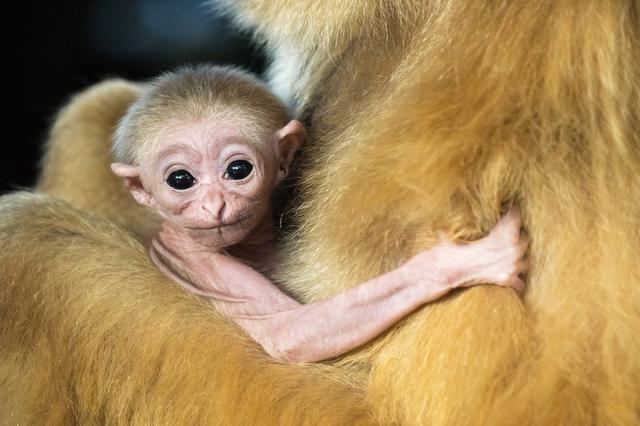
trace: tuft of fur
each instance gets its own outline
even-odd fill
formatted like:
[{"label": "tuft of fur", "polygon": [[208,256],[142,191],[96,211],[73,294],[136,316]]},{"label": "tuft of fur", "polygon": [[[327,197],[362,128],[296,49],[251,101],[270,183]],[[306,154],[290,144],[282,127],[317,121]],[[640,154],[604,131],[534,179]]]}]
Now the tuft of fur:
[{"label": "tuft of fur", "polygon": [[[96,250],[76,251],[63,236],[49,236],[50,245],[42,245],[23,205],[37,205],[59,215],[67,209],[58,203],[5,203],[0,225],[11,237],[2,241],[12,250],[0,250],[3,286],[0,295],[2,342],[11,342],[2,355],[0,383],[13,383],[3,411],[33,412],[36,402],[50,416],[59,405],[84,418],[99,411],[109,418],[132,412],[126,395],[146,403],[137,411],[149,423],[156,412],[169,413],[166,399],[140,397],[156,375],[136,362],[136,354],[155,351],[157,341],[176,336],[186,351],[172,352],[165,365],[174,375],[159,383],[157,391],[199,394],[199,406],[216,406],[216,421],[232,420],[239,424],[298,419],[314,423],[346,423],[363,408],[361,399],[331,380],[360,383],[362,371],[369,372],[365,381],[367,405],[382,424],[590,424],[623,425],[640,423],[640,273],[636,264],[640,249],[640,207],[639,10],[634,0],[608,0],[578,3],[567,0],[461,1],[373,0],[306,2],[286,0],[221,1],[275,56],[270,73],[274,86],[311,125],[302,165],[296,229],[286,247],[290,255],[281,280],[300,300],[318,300],[388,270],[435,241],[435,231],[443,229],[460,238],[476,238],[491,228],[506,205],[519,205],[531,244],[527,294],[521,299],[506,288],[470,288],[420,310],[378,340],[334,363],[318,366],[327,376],[308,376],[305,367],[286,367],[291,380],[260,356],[248,357],[235,348],[246,340],[193,303],[176,301],[184,316],[169,316],[211,338],[195,350],[193,334],[179,332],[175,322],[158,329],[171,297],[150,290],[144,322],[130,304],[139,286],[146,289],[150,278],[132,278],[125,269],[133,252],[121,248],[104,255],[121,234],[89,233],[94,217],[78,228],[78,236],[89,235]],[[102,150],[114,121],[103,119],[124,112],[111,104],[118,91],[105,90],[98,109],[91,90],[74,101],[57,123],[66,123],[69,139],[54,130],[41,187],[112,220],[126,225],[122,197],[104,206],[93,198],[110,184],[98,177],[81,189],[57,178],[86,167],[74,157],[92,155],[73,141]],[[223,379],[203,393],[189,358],[206,355]],[[80,375],[65,375],[65,368],[51,367],[52,351],[66,351],[70,341],[77,356],[67,358],[82,367]],[[111,326],[108,350],[88,332],[78,336],[66,313],[99,329]],[[32,294],[48,294],[47,300],[66,301],[44,324],[24,325],[46,314],[48,305]],[[59,390],[74,389],[80,381],[93,391],[48,404]],[[140,368],[134,377],[142,386],[131,392],[120,364]],[[115,282],[135,282],[128,286],[106,286],[109,267],[125,270]],[[26,341],[44,330],[55,330],[56,341]],[[157,338],[152,338],[116,319],[134,315],[134,324]],[[67,290],[80,287],[76,304],[68,305]],[[57,218],[42,221],[40,229],[58,229]],[[158,274],[142,262],[135,276]],[[256,382],[243,373],[260,371],[259,385],[243,393]],[[94,305],[88,298],[96,292],[106,296]],[[94,377],[87,366],[106,366]],[[195,409],[176,404],[173,414]],[[82,118],[98,115],[91,126]],[[297,397],[298,385],[308,393]],[[44,259],[35,265],[25,260]]]}]

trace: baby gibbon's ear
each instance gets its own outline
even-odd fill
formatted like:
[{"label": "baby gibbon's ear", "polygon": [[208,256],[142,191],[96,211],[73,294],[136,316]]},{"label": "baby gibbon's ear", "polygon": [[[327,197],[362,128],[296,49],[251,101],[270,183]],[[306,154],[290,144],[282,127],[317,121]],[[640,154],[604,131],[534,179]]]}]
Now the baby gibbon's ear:
[{"label": "baby gibbon's ear", "polygon": [[286,177],[287,174],[295,153],[303,144],[307,135],[306,130],[300,121],[296,120],[292,120],[276,132],[277,145],[275,149],[278,157],[280,169],[284,174],[282,178]]},{"label": "baby gibbon's ear", "polygon": [[140,171],[139,167],[122,163],[111,163],[111,171],[118,176],[123,178],[125,188],[130,192],[133,197],[139,204],[150,207],[151,196],[145,188],[140,177]]}]

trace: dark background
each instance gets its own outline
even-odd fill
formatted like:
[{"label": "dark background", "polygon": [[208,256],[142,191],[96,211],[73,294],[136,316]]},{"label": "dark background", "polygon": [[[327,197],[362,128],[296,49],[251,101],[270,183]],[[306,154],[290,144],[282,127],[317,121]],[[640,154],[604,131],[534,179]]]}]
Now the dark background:
[{"label": "dark background", "polygon": [[180,64],[207,61],[238,64],[260,72],[264,65],[264,57],[251,43],[248,36],[232,29],[231,22],[200,0],[67,0],[67,1],[4,3],[11,5],[3,13],[5,22],[1,30],[5,44],[2,72],[2,126],[0,162],[0,193],[34,184],[43,143],[56,112],[76,92],[105,78],[117,76],[135,80],[146,79]]}]

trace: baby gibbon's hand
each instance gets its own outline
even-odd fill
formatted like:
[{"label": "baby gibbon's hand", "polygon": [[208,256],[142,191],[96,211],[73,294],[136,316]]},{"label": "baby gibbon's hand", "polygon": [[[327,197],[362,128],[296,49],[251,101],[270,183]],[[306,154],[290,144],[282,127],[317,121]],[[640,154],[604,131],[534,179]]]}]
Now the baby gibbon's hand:
[{"label": "baby gibbon's hand", "polygon": [[527,247],[527,240],[521,236],[521,221],[518,213],[512,210],[503,216],[498,223],[487,236],[479,240],[468,243],[458,244],[453,242],[441,234],[439,244],[428,250],[419,254],[410,260],[403,268],[410,270],[415,278],[432,276],[438,284],[442,286],[443,293],[458,287],[468,287],[481,284],[492,284],[507,287],[511,287],[521,293],[524,289],[524,283],[518,275],[526,270],[526,264],[523,257]]},{"label": "baby gibbon's hand", "polygon": [[164,274],[191,292],[201,295],[212,296],[212,290],[207,285],[211,276],[212,264],[217,254],[210,249],[199,244],[192,239],[179,227],[169,222],[164,222],[159,232],[153,240],[150,249],[150,258]]}]

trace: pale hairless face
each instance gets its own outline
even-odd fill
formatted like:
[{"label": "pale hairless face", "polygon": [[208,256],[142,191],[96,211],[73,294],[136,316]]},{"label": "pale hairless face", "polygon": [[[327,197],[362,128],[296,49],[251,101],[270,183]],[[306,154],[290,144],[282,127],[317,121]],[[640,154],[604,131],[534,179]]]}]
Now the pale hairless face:
[{"label": "pale hairless face", "polygon": [[195,239],[203,245],[221,247],[232,245],[242,240],[263,221],[270,211],[270,196],[277,183],[277,162],[269,140],[260,153],[255,143],[248,142],[233,126],[221,123],[205,124],[201,123],[197,125],[182,125],[165,134],[158,142],[159,150],[150,155],[141,175],[151,194],[150,206],[169,221],[183,228]]},{"label": "pale hairless face", "polygon": [[168,221],[184,229],[187,234],[200,244],[210,247],[227,247],[248,239],[266,221],[270,220],[272,192],[287,174],[294,153],[304,139],[305,133],[301,124],[294,120],[281,129],[271,132],[264,131],[263,140],[250,140],[233,122],[204,120],[196,123],[181,123],[169,126],[149,149],[141,155],[139,167],[115,162],[111,167],[115,173],[125,178],[126,185],[138,202],[154,209]]}]

